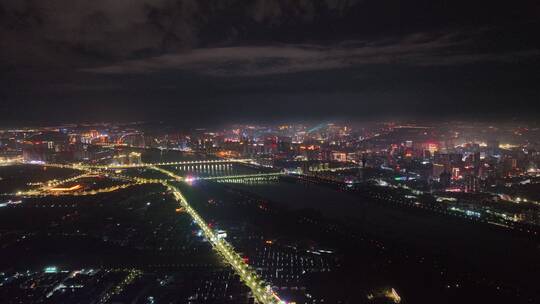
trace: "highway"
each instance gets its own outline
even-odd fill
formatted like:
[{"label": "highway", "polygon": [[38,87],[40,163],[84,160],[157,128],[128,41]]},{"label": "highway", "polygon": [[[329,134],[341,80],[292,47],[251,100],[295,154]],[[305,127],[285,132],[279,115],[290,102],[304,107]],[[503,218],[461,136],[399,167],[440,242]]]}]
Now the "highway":
[{"label": "highway", "polygon": [[62,191],[55,192],[47,190],[34,190],[22,191],[15,193],[6,193],[1,195],[13,196],[30,197],[60,196],[84,196],[95,195],[112,192],[123,189],[126,189],[130,187],[144,184],[153,183],[161,183],[161,181],[153,180],[149,180],[145,181],[140,179],[135,182],[103,188],[91,190],[83,191],[70,191],[60,192]]},{"label": "highway", "polygon": [[89,176],[90,173],[88,172],[84,172],[86,173],[62,180],[53,180],[46,182],[44,186],[40,189],[44,191],[53,188],[62,184],[78,180],[78,179],[83,178]]},{"label": "highway", "polygon": [[71,190],[68,188],[64,191],[55,190],[55,187],[69,182],[73,182],[81,178],[91,177],[91,174],[87,172],[83,174],[62,180],[57,180],[55,179],[39,184],[47,186],[42,186],[37,189],[33,189],[25,191],[21,191],[14,193],[4,193],[0,194],[4,196],[23,196],[27,197],[34,196],[42,197],[51,195],[56,196],[64,196],[68,195],[75,196],[82,196],[95,195],[103,193],[108,193],[138,185],[147,184],[161,184],[167,180],[157,179],[153,179],[137,177],[133,177],[116,174],[110,176],[113,177],[123,179],[129,181],[128,183],[103,188],[84,191],[73,191],[78,189]]},{"label": "highway", "polygon": [[[205,237],[213,247],[236,272],[247,287],[249,287],[256,301],[263,304],[285,304],[273,291],[270,285],[260,278],[254,269],[250,267],[226,240],[219,238],[192,206],[188,202],[179,189],[166,180],[163,184],[172,192],[174,197],[187,212],[203,232]],[[182,177],[176,175],[172,172],[168,171],[168,175],[179,181],[183,181]],[[164,173],[165,170],[160,168],[158,171]]]}]

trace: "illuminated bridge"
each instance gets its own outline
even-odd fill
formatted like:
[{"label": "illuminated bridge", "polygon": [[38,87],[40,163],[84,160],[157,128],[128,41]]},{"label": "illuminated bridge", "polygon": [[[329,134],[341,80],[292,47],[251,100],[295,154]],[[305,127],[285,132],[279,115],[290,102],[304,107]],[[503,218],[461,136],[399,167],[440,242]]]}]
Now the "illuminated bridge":
[{"label": "illuminated bridge", "polygon": [[[222,182],[242,180],[247,180],[245,181],[252,180],[250,181],[265,180],[274,179],[286,174],[283,172],[274,172],[270,173],[263,173],[251,174],[235,175],[223,176],[201,177],[196,177],[191,180],[208,180]],[[191,181],[190,179],[185,181]]]},{"label": "illuminated bridge", "polygon": [[251,163],[254,161],[251,159],[220,159],[218,160],[208,160],[186,161],[169,162],[151,163],[147,163],[124,165],[101,165],[96,167],[108,169],[107,168],[113,169],[126,168],[148,167],[153,166],[170,166],[193,165],[204,165],[215,164],[238,163]]},{"label": "illuminated bridge", "polygon": [[66,164],[44,163],[26,163],[28,164],[32,164],[52,167],[65,168],[76,169],[80,170],[99,169],[119,169],[136,168],[158,166],[172,166],[195,165],[204,165],[221,164],[236,163],[251,164],[255,164],[253,159],[219,159],[215,160],[206,160],[184,161],[168,162],[152,163],[130,164],[121,164],[99,165],[75,164]]}]

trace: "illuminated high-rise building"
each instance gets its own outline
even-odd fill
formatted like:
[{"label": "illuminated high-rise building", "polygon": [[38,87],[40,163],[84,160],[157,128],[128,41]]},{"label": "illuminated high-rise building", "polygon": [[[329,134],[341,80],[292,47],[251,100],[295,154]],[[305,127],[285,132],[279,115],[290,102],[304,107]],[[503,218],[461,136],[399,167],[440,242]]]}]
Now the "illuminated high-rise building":
[{"label": "illuminated high-rise building", "polygon": [[478,177],[472,174],[469,174],[465,176],[465,192],[470,193],[475,193],[479,191],[480,191],[480,182]]}]

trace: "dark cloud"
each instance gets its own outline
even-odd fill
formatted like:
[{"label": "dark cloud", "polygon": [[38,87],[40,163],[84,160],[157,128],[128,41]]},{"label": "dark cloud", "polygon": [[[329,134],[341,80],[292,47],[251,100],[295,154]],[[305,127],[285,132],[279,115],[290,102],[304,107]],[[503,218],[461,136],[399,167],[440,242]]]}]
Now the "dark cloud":
[{"label": "dark cloud", "polygon": [[[108,60],[115,61],[174,53],[193,48],[252,44],[285,43],[313,43],[317,41],[338,41],[370,37],[385,38],[380,36],[432,31],[437,28],[460,27],[469,27],[473,25],[504,25],[509,22],[524,23],[539,16],[539,5],[531,1],[516,1],[509,7],[486,1],[426,1],[416,0],[405,3],[395,0],[305,0],[301,1],[269,0],[217,0],[207,1],[185,0],[96,0],[92,1],[72,0],[1,0],[0,32],[7,42],[3,49],[2,58],[4,62],[21,64],[29,60],[33,65],[39,60],[44,64],[49,62],[45,58],[60,59],[57,55],[75,57],[70,62],[75,64],[81,59],[86,64]],[[29,56],[32,51],[37,57]]]},{"label": "dark cloud", "polygon": [[540,50],[535,48],[512,50],[487,50],[480,52],[471,53],[470,49],[475,41],[481,37],[479,32],[471,32],[466,35],[452,32],[448,33],[416,33],[392,40],[358,41],[348,41],[334,46],[314,45],[287,45],[202,48],[175,54],[170,54],[143,59],[124,61],[108,66],[86,69],[85,71],[96,73],[121,74],[154,73],[166,70],[181,70],[216,76],[256,76],[321,70],[338,69],[375,65],[436,66],[505,62],[527,62],[540,56]]},{"label": "dark cloud", "polygon": [[[225,112],[231,120],[243,116],[264,117],[287,117],[333,115],[384,115],[390,112],[425,115],[435,113],[464,113],[473,108],[495,113],[531,113],[540,95],[536,84],[539,80],[540,13],[538,1],[521,0],[504,3],[482,0],[475,1],[321,0],[288,1],[284,0],[93,0],[0,0],[0,75],[3,85],[0,91],[3,113],[20,114],[27,108],[35,109],[28,119],[47,118],[57,111],[64,113],[63,118],[104,118],[144,116],[150,118],[162,117],[161,110],[167,109],[167,116],[174,117],[175,113],[189,113],[191,117],[208,115],[208,120],[225,117]],[[102,110],[95,112],[81,111],[89,105]],[[326,103],[340,106],[330,110],[324,107]]]}]

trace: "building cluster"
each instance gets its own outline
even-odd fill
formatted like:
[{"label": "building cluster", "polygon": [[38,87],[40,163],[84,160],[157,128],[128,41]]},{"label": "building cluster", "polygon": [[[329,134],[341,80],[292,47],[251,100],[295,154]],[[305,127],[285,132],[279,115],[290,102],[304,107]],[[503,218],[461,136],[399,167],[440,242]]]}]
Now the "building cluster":
[{"label": "building cluster", "polygon": [[236,125],[229,128],[212,130],[208,129],[177,130],[136,124],[119,125],[111,124],[87,125],[72,125],[34,129],[0,130],[0,161],[21,160],[28,162],[105,162],[117,164],[137,164],[142,162],[140,149],[154,149],[184,151],[228,158],[250,158],[267,167],[293,167],[304,172],[324,171],[336,167],[350,166],[381,168],[395,173],[397,178],[421,181],[436,189],[460,192],[479,192],[508,178],[538,174],[540,162],[539,128],[525,128],[513,125],[492,126],[485,124],[458,123],[423,126],[417,124],[399,125],[392,123],[381,123],[358,126],[328,123],[312,126],[297,124],[270,126],[248,125]]},{"label": "building cluster", "polygon": [[102,125],[70,125],[55,127],[12,129],[0,130],[0,160],[5,162],[14,161],[59,163],[97,161],[109,159],[113,162],[124,164],[140,162],[140,157],[129,152],[120,151],[115,147],[146,147],[145,138],[142,133],[130,126],[120,126],[104,124]]},{"label": "building cluster", "polygon": [[[485,195],[481,197],[465,197],[466,201],[485,202],[507,201],[517,203],[530,203],[538,205],[540,199],[536,185],[540,183],[540,129],[536,127],[524,127],[516,123],[493,126],[485,123],[457,122],[453,123],[411,124],[383,123],[350,124],[326,123],[317,125],[297,124],[269,125],[234,125],[226,128],[204,129],[187,129],[141,124],[116,124],[70,125],[55,127],[0,130],[0,162],[23,161],[29,163],[90,163],[128,165],[164,161],[163,153],[181,153],[199,157],[252,159],[259,167],[267,167],[294,174],[313,182],[328,182],[349,187],[375,178],[391,184],[398,183],[426,193],[445,193],[455,195]],[[537,213],[531,216],[521,211],[503,214],[531,223],[539,222]]]}]

